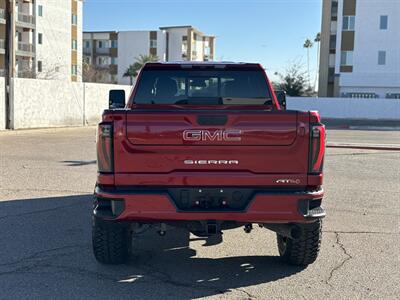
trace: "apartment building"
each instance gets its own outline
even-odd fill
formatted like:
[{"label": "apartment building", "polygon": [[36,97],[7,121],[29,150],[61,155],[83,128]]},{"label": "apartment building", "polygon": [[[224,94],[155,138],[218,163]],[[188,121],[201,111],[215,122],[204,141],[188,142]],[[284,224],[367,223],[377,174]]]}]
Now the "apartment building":
[{"label": "apartment building", "polygon": [[[0,0],[0,71],[4,74],[10,72],[12,77],[21,77],[77,81],[81,81],[82,67],[82,0]],[[8,62],[6,66],[4,61]]]},{"label": "apartment building", "polygon": [[400,1],[386,0],[323,0],[322,28],[321,33],[321,45],[319,79],[319,97],[325,97],[387,98],[400,98]]},{"label": "apartment building", "polygon": [[150,55],[157,56],[160,61],[180,61],[184,60],[195,61],[203,61],[214,60],[215,50],[215,36],[206,35],[192,26],[172,26],[170,27],[160,27],[159,30],[149,31],[121,31],[117,32],[113,31],[103,32],[84,32],[83,37],[83,52],[85,65],[91,65],[91,71],[89,80],[109,83],[130,84],[130,79],[123,76],[129,66],[135,62],[135,58],[141,55]]}]

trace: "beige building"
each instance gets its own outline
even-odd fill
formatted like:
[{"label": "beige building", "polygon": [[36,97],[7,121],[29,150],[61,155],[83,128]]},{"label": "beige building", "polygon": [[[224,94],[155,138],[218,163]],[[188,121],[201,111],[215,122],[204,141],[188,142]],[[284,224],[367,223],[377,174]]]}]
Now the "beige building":
[{"label": "beige building", "polygon": [[82,67],[82,0],[0,0],[0,72],[4,75],[10,73],[12,77],[21,77],[75,81],[81,81]]},{"label": "beige building", "polygon": [[321,47],[319,79],[319,97],[325,97],[378,98],[399,99],[400,95],[400,9],[400,1],[384,0],[323,0],[323,8],[321,38]]},{"label": "beige building", "polygon": [[85,65],[91,65],[91,71],[85,80],[100,82],[126,84],[130,84],[130,79],[123,76],[128,67],[135,62],[135,58],[141,55],[152,55],[157,57],[161,61],[180,61],[184,60],[199,61],[203,61],[214,60],[215,52],[215,37],[210,35],[206,35],[197,29],[191,26],[173,26],[169,27],[162,27],[157,30],[149,31],[145,30],[141,31],[121,31],[117,32],[113,31],[101,32],[84,32],[83,37],[83,52]]}]

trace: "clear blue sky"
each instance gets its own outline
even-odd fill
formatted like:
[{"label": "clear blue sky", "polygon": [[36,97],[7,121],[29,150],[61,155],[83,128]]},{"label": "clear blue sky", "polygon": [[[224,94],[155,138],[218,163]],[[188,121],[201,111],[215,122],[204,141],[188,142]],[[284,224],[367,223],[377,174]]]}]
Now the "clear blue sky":
[{"label": "clear blue sky", "polygon": [[[154,30],[161,26],[182,25],[192,25],[207,34],[216,35],[216,60],[259,62],[265,66],[270,76],[274,79],[273,73],[277,71],[282,72],[293,60],[302,61],[306,70],[307,53],[302,44],[306,38],[314,38],[321,27],[322,0],[160,0],[84,0],[84,30],[98,31],[103,30]],[[316,45],[311,51],[311,60],[312,79],[316,71],[317,65],[317,49]]]}]

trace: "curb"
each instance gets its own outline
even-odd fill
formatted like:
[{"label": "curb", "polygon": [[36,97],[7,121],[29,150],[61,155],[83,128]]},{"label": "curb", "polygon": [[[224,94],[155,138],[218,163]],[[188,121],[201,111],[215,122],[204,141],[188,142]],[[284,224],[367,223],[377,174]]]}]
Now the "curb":
[{"label": "curb", "polygon": [[327,148],[331,148],[350,149],[373,150],[397,151],[400,151],[400,145],[389,145],[391,144],[384,145],[366,144],[362,144],[342,143],[331,143],[327,142]]}]

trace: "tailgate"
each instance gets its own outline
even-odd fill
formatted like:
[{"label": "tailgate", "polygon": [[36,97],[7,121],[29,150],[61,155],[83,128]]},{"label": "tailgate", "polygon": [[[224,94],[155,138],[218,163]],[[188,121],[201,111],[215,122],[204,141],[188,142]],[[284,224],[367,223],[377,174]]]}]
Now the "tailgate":
[{"label": "tailgate", "polygon": [[[147,111],[133,110],[127,113],[122,132],[115,134],[115,171],[117,184],[128,184],[129,175],[136,180],[140,178],[151,184],[161,184],[165,183],[188,184],[194,178],[220,180],[214,184],[229,183],[229,178],[232,178],[232,185],[242,184],[240,178],[256,179],[257,175],[264,175],[266,185],[270,182],[267,178],[277,179],[297,178],[303,182],[307,176],[309,143],[308,138],[308,113],[292,111],[220,111],[216,110],[208,111]],[[260,177],[258,181],[253,182],[258,185],[264,184]]]}]

